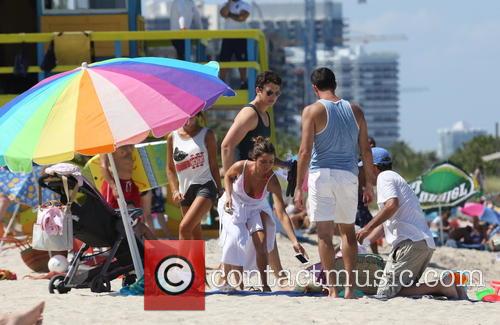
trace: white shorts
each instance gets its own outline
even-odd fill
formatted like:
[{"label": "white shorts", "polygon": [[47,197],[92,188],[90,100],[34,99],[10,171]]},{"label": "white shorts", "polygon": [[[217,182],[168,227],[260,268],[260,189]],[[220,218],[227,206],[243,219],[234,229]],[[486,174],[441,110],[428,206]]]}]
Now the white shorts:
[{"label": "white shorts", "polygon": [[351,172],[342,170],[323,168],[309,171],[308,186],[308,198],[309,208],[308,213],[311,221],[317,222],[324,221],[334,221],[335,223],[350,224],[354,224],[356,215],[358,199],[358,177]]}]

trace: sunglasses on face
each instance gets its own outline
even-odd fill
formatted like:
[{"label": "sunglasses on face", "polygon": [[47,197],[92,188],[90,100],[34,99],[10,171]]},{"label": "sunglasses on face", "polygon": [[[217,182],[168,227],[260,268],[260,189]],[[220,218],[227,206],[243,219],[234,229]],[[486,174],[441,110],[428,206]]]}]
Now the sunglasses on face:
[{"label": "sunglasses on face", "polygon": [[265,94],[268,96],[276,95],[274,96],[278,97],[282,94],[281,93],[280,91],[276,91],[276,92],[272,90],[268,90],[270,89],[266,90],[265,89]]}]

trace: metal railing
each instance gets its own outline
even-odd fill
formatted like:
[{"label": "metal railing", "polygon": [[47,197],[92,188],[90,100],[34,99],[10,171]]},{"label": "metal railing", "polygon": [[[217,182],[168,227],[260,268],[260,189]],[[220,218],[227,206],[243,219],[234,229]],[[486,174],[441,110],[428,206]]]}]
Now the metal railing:
[{"label": "metal railing", "polygon": [[[114,42],[114,57],[122,57],[122,47],[125,42],[130,42],[132,48],[136,47],[138,42],[143,42],[148,46],[161,46],[172,40],[185,40],[185,60],[191,60],[191,45],[193,41],[221,39],[247,39],[247,61],[218,62],[222,68],[247,68],[248,90],[238,90],[235,97],[220,99],[215,106],[222,107],[232,107],[241,106],[254,98],[255,94],[255,81],[257,73],[268,69],[268,61],[265,37],[261,30],[253,29],[245,30],[198,30],[176,31],[121,31],[99,32],[89,32],[89,38],[91,42]],[[39,66],[43,59],[45,46],[54,39],[54,33],[21,33],[17,34],[0,34],[0,44],[12,44],[31,43],[37,45],[37,66],[28,66],[27,73],[39,73],[39,80],[43,79],[45,75]],[[58,65],[51,72],[61,72],[73,69],[78,65]],[[10,66],[0,66],[0,74],[12,74],[14,67]],[[0,102],[1,106],[15,94],[0,95]]]}]

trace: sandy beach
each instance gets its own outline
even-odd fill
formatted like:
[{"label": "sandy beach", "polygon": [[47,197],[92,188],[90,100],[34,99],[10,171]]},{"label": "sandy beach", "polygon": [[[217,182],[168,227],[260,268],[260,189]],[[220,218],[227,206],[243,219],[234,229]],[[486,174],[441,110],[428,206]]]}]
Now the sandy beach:
[{"label": "sandy beach", "polygon": [[[24,275],[33,274],[22,261],[18,249],[10,249],[0,255],[0,268],[6,268],[18,274],[18,281],[0,281],[1,313],[24,310],[42,300],[46,302],[44,317],[44,324],[107,324],[111,323],[144,324],[177,323],[213,324],[222,322],[243,324],[252,323],[278,324],[322,323],[357,324],[361,323],[378,324],[404,323],[415,324],[499,324],[498,304],[463,301],[445,301],[429,299],[394,298],[386,302],[364,297],[354,301],[313,297],[288,297],[283,295],[269,296],[237,296],[215,295],[206,297],[206,310],[194,312],[178,311],[143,311],[143,297],[121,297],[115,293],[99,294],[92,293],[89,289],[74,289],[64,295],[48,293],[48,280],[38,280],[22,279]],[[431,260],[431,267],[435,269],[455,269],[479,270],[483,272],[485,282],[495,279],[500,279],[500,260],[497,253],[439,247]],[[296,273],[301,267],[294,257],[287,239],[280,237],[278,242],[284,267]],[[220,253],[216,240],[208,240],[206,248],[206,258],[208,267],[217,265]],[[313,262],[319,260],[316,245],[304,244]],[[112,284],[113,291],[119,290],[122,281],[116,279]],[[475,298],[474,289],[470,288],[468,292],[470,298]]]}]

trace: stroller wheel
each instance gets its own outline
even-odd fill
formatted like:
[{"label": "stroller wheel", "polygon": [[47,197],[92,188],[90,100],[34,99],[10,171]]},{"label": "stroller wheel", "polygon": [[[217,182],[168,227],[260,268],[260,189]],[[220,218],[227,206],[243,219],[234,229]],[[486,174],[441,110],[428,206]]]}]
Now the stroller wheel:
[{"label": "stroller wheel", "polygon": [[63,275],[57,275],[53,277],[52,277],[49,283],[49,291],[51,294],[56,293],[53,291],[57,291],[60,294],[64,294],[69,292],[72,289],[65,286],[64,280],[65,276]]},{"label": "stroller wheel", "polygon": [[92,292],[98,293],[105,292],[110,292],[111,290],[111,285],[109,280],[106,280],[104,277],[97,275],[91,282],[90,288]]}]

